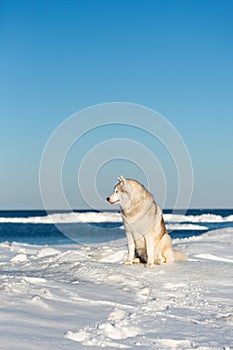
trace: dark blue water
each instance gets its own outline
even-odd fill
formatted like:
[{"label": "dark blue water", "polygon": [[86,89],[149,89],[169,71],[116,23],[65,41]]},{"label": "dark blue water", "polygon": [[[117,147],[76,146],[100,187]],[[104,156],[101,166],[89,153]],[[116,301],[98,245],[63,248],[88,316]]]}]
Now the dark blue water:
[{"label": "dark blue water", "polygon": [[[80,224],[59,224],[59,228],[53,224],[29,223],[14,223],[0,223],[0,243],[5,241],[12,242],[16,242],[41,245],[57,245],[77,243],[79,239],[78,239]],[[124,237],[124,231],[117,231],[117,234],[113,234],[111,229],[123,225],[118,223],[104,222],[102,223],[86,225],[84,235],[82,232],[82,241],[85,241],[85,235],[87,238],[87,243],[91,243],[93,239],[93,243],[100,242],[106,242],[109,240],[115,240]],[[184,225],[189,224],[187,223],[206,226],[208,230],[175,230],[170,233],[173,238],[182,238],[201,235],[209,230],[219,229],[227,227],[233,227],[233,222],[207,222],[201,223],[189,222],[185,222]],[[47,216],[47,211],[0,211],[0,218],[22,218]],[[223,218],[233,214],[233,209],[192,209],[187,211],[186,215],[192,215],[213,214],[222,216]],[[73,240],[68,237],[63,233],[68,226],[75,233],[77,238]],[[99,237],[90,236],[90,228],[93,227],[99,228],[103,228],[102,233],[100,229]],[[164,210],[164,214],[175,213],[171,210]],[[175,214],[183,213],[176,210]],[[78,211],[82,213],[87,211]],[[107,234],[109,229],[109,235]]]}]

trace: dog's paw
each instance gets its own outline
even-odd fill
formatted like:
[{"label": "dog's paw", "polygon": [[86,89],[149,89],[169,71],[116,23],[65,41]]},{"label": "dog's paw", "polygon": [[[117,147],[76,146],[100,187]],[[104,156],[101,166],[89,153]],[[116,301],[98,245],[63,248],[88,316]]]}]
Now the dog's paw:
[{"label": "dog's paw", "polygon": [[128,260],[123,263],[126,265],[139,264],[140,263],[140,259],[139,258],[135,258],[132,260]]},{"label": "dog's paw", "polygon": [[124,263],[124,265],[132,265],[133,263],[133,261],[131,260],[126,260]]},{"label": "dog's paw", "polygon": [[154,263],[147,263],[146,266],[147,268],[152,269],[154,267]]},{"label": "dog's paw", "polygon": [[162,258],[157,258],[156,260],[156,264],[159,265],[161,265],[165,263],[166,262],[165,258],[161,257]]}]

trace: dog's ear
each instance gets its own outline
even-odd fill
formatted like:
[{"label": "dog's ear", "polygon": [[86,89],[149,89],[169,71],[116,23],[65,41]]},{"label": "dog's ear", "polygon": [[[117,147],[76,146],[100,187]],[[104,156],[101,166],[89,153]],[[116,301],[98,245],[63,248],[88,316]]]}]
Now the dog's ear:
[{"label": "dog's ear", "polygon": [[118,179],[118,181],[124,185],[126,184],[126,180],[123,176],[119,176]]}]

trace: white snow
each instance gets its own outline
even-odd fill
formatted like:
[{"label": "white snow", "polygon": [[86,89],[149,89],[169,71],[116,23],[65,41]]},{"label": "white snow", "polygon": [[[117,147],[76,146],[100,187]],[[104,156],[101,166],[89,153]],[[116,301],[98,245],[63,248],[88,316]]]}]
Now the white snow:
[{"label": "white snow", "polygon": [[0,244],[0,348],[7,350],[28,349],[32,350],[47,349],[133,349],[145,350],[158,349],[233,349],[233,254],[233,228],[227,228],[205,233],[201,236],[174,240],[174,248],[184,250],[189,256],[189,261],[168,265],[156,266],[150,271],[142,264],[128,266],[122,265],[122,260],[126,258],[127,247],[114,240],[95,247],[77,245],[57,246],[48,247],[6,242]]}]

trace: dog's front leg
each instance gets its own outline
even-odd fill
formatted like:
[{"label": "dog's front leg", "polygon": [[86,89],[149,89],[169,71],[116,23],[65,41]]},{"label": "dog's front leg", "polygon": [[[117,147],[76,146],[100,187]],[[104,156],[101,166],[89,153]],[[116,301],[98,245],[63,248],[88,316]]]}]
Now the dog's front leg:
[{"label": "dog's front leg", "polygon": [[147,267],[149,268],[153,268],[155,260],[154,253],[154,237],[151,237],[150,233],[145,236],[146,243],[147,259]]},{"label": "dog's front leg", "polygon": [[132,265],[134,261],[135,251],[135,244],[132,234],[128,232],[126,232],[127,239],[128,245],[128,253],[127,260],[125,262],[126,265]]}]

